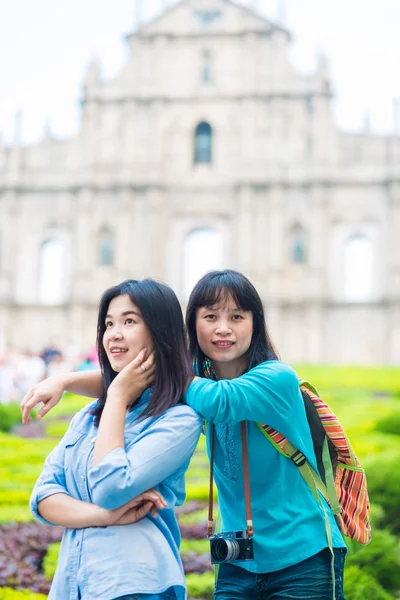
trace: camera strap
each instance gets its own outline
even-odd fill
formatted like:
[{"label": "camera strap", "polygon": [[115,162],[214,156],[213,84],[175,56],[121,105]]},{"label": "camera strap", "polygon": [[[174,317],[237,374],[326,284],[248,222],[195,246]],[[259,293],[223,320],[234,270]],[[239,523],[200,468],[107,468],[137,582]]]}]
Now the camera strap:
[{"label": "camera strap", "polygon": [[[253,536],[253,526],[251,506],[250,493],[247,444],[246,427],[246,422],[242,420],[241,425],[242,451],[244,481],[245,501],[246,511],[247,533],[250,538]],[[214,423],[210,422],[211,441],[210,464],[209,498],[208,523],[207,534],[209,538],[213,535],[214,531],[213,504],[213,484],[215,441],[215,432]]]}]

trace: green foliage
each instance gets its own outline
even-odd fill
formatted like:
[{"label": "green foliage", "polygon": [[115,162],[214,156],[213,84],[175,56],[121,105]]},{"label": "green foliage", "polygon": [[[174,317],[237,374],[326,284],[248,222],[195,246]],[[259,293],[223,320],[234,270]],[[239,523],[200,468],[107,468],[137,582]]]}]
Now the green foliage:
[{"label": "green foliage", "polygon": [[344,585],[344,591],[346,600],[392,600],[392,596],[382,588],[382,586],[369,574],[360,569],[358,566],[350,566],[345,570]]},{"label": "green foliage", "polygon": [[6,587],[0,587],[0,600],[44,600],[48,597],[46,595],[34,593],[29,590],[23,590],[19,591]]},{"label": "green foliage", "polygon": [[296,370],[301,378],[309,380],[320,392],[328,390],[342,390],[345,388],[356,390],[358,389],[379,394],[385,394],[400,397],[400,369],[397,367],[374,367],[370,366],[366,367],[321,365],[297,365]]},{"label": "green foliage", "polygon": [[33,520],[33,517],[30,511],[28,504],[23,505],[7,506],[0,506],[0,524],[13,523],[25,523]]},{"label": "green foliage", "polygon": [[[209,491],[209,485],[207,481],[203,481],[203,483],[192,483],[190,476],[190,470],[188,473],[186,490],[187,494],[187,501],[194,500],[204,501],[208,501]],[[217,493],[214,485],[214,498],[217,502]]]},{"label": "green foliage", "polygon": [[45,425],[45,434],[50,437],[55,437],[59,438],[63,437],[67,430],[69,426],[69,421],[65,420],[58,420],[56,421],[52,421],[46,424]]},{"label": "green foliage", "polygon": [[19,504],[28,504],[30,495],[29,491],[15,490],[10,491],[8,490],[4,491],[0,491],[0,511],[2,506],[5,506]]},{"label": "green foliage", "polygon": [[400,436],[400,410],[397,410],[379,420],[376,424],[376,430],[381,432]]},{"label": "green foliage", "polygon": [[396,534],[400,533],[400,514],[399,510],[400,502],[400,453],[395,459],[383,461],[379,460],[374,463],[369,465],[367,472],[369,492],[370,497],[374,502],[382,507],[384,514],[380,521],[383,527],[388,527],[392,532]]},{"label": "green foliage", "polygon": [[65,393],[61,399],[61,400],[52,410],[49,414],[49,417],[53,419],[59,419],[65,417],[72,417],[80,410],[85,406],[93,401],[93,399],[69,393]]},{"label": "green foliage", "polygon": [[211,570],[202,574],[194,574],[194,573],[186,575],[186,580],[188,591],[188,595],[193,598],[211,599],[214,589],[214,574]]},{"label": "green foliage", "polygon": [[0,431],[9,432],[15,426],[13,425],[21,424],[21,412],[20,405],[16,403],[4,404],[0,404]]},{"label": "green foliage", "polygon": [[41,471],[46,457],[55,445],[56,440],[22,438],[17,436],[0,432],[1,461],[0,466],[0,523],[17,522],[25,522],[33,519],[30,513],[28,502],[33,486]]},{"label": "green foliage", "polygon": [[372,576],[387,590],[395,591],[400,589],[400,543],[396,537],[386,530],[377,530],[373,532],[373,538],[370,544],[354,555],[349,557],[346,561],[349,566],[358,566],[363,572]]},{"label": "green foliage", "polygon": [[373,531],[375,531],[375,529],[382,528],[382,523],[385,517],[383,508],[379,505],[374,503],[370,503],[370,507],[371,525]]},{"label": "green foliage", "polygon": [[44,559],[42,568],[44,573],[47,578],[52,579],[54,576],[57,565],[59,552],[61,543],[54,543],[49,545]]}]

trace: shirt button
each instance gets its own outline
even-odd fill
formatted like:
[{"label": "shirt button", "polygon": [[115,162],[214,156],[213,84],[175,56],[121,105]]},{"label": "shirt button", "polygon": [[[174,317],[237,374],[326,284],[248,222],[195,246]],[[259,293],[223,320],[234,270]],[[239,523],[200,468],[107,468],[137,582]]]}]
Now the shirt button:
[{"label": "shirt button", "polygon": [[80,543],[78,539],[76,542],[76,546],[79,546]]},{"label": "shirt button", "polygon": [[80,477],[81,481],[84,481],[84,477],[82,474]]}]

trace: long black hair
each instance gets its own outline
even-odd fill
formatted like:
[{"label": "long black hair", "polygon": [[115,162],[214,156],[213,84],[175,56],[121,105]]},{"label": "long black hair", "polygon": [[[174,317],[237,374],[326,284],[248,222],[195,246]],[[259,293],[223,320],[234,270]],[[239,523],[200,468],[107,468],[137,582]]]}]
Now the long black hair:
[{"label": "long black hair", "polygon": [[118,374],[112,369],[103,345],[103,337],[106,327],[106,317],[110,303],[115,297],[126,294],[139,309],[144,321],[150,332],[153,341],[156,364],[155,380],[149,402],[142,412],[141,417],[161,414],[167,409],[177,404],[182,399],[188,380],[193,374],[191,363],[187,349],[182,311],[178,299],[174,292],[169,286],[150,279],[139,280],[127,280],[106,290],[101,297],[99,308],[97,330],[97,347],[103,382],[104,392],[93,412],[97,426],[106,401],[108,387]]},{"label": "long black hair", "polygon": [[196,331],[196,314],[198,309],[202,307],[210,307],[225,302],[230,295],[240,310],[252,312],[253,316],[253,333],[251,343],[247,355],[247,371],[266,360],[280,359],[278,354],[267,331],[262,301],[257,291],[251,282],[240,272],[228,269],[220,271],[212,271],[205,274],[195,286],[189,298],[186,314],[186,323],[189,339],[189,348],[192,359],[197,365],[199,375],[204,376],[203,362],[207,358],[202,351],[198,343]]}]

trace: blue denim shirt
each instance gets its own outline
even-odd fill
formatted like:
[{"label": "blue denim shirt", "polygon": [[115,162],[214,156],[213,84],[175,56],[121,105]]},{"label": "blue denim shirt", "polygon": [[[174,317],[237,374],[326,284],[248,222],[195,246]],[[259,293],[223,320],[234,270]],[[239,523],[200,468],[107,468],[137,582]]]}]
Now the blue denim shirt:
[{"label": "blue denim shirt", "polygon": [[169,505],[154,518],[150,515],[131,525],[101,528],[65,529],[62,540],[58,563],[48,600],[109,600],[128,594],[157,594],[172,586],[179,600],[186,598],[185,578],[179,553],[180,535],[173,507],[182,504],[185,498],[185,484],[184,477],[201,430],[201,420],[190,407],[178,404],[156,417],[137,419],[148,400],[149,391],[145,391],[138,404],[126,415],[125,432],[125,447],[112,450],[96,467],[92,466],[93,452],[97,431],[91,411],[95,404],[85,407],[73,418],[66,434],[46,460],[43,472],[36,483],[31,496],[31,510],[37,520],[50,524],[38,514],[38,502],[55,493],[64,493],[82,501],[91,502],[107,509],[115,509],[150,488],[157,488]]}]

